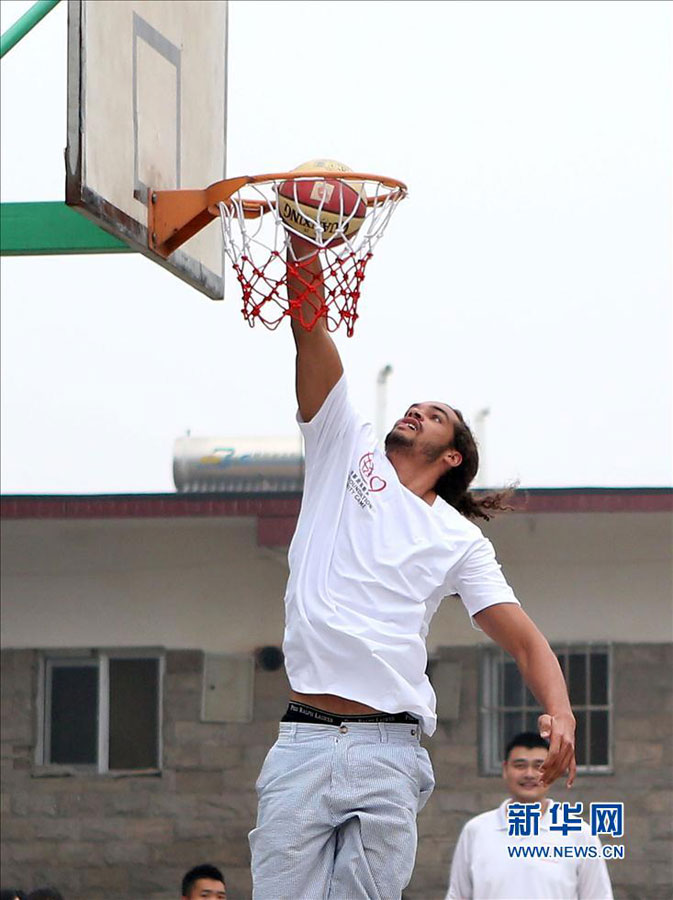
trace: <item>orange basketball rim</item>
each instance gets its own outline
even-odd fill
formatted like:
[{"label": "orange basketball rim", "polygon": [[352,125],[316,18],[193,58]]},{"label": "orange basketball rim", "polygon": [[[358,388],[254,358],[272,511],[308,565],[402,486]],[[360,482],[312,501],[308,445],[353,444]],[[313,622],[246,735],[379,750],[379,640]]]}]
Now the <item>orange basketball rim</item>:
[{"label": "orange basketball rim", "polygon": [[[216,218],[220,218],[225,253],[231,262],[242,291],[244,318],[253,327],[258,321],[273,330],[288,316],[310,331],[322,317],[331,331],[343,324],[351,337],[358,316],[357,305],[367,264],[398,203],[407,196],[407,185],[395,179],[366,173],[328,171],[324,168],[227,179],[200,190],[151,190],[148,208],[148,245],[164,259]],[[317,278],[307,268],[318,252],[322,274]],[[288,274],[293,280],[294,291],[291,299],[287,289]]]}]

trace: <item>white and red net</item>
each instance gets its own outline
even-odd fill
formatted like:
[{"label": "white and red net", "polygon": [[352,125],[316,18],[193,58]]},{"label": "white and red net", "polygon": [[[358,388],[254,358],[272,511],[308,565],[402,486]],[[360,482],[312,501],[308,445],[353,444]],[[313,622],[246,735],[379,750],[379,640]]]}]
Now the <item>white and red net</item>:
[{"label": "white and red net", "polygon": [[[351,337],[358,317],[358,303],[367,265],[399,201],[406,196],[406,187],[400,183],[351,173],[343,179],[330,172],[326,174],[272,176],[246,185],[219,206],[225,252],[232,264],[242,291],[243,315],[252,328],[258,321],[273,331],[288,317],[295,318],[308,332],[324,317],[331,332],[343,324]],[[328,216],[322,200],[314,210],[301,205],[298,197],[302,182],[321,182],[340,183],[351,189],[355,186],[365,202],[361,226],[353,232],[356,205],[350,211],[341,203]],[[282,196],[286,218],[281,217],[279,200]],[[288,290],[288,276],[292,279],[293,289],[291,299]],[[293,216],[287,216],[287,202],[293,207]],[[320,267],[315,266],[317,251]],[[295,228],[288,219],[299,224]]]}]

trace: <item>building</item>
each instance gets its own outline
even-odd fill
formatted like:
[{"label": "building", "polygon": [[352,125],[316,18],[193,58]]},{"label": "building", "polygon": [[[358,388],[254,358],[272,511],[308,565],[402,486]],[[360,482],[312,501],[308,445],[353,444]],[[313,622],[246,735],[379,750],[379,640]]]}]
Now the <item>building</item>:
[{"label": "building", "polygon": [[[29,888],[50,881],[70,900],[173,898],[185,869],[208,860],[224,868],[232,898],[250,896],[247,832],[252,827],[256,804],[254,783],[286,702],[287,684],[277,651],[282,635],[286,550],[299,508],[299,493],[266,492],[79,497],[3,497],[2,652],[3,884]],[[617,898],[664,898],[670,888],[673,790],[672,490],[665,489],[579,489],[521,491],[514,511],[486,525],[510,584],[556,649],[565,668],[578,719],[578,758],[584,770],[570,800],[625,802],[625,858],[609,865]],[[535,701],[523,688],[514,666],[469,622],[458,598],[446,598],[433,622],[429,642],[431,676],[438,690],[440,722],[435,736],[425,740],[434,762],[438,787],[419,820],[419,852],[407,900],[434,900],[445,895],[452,849],[465,819],[500,802],[503,794],[498,768],[503,741],[512,731],[535,724]],[[567,799],[561,786],[552,796]]]}]

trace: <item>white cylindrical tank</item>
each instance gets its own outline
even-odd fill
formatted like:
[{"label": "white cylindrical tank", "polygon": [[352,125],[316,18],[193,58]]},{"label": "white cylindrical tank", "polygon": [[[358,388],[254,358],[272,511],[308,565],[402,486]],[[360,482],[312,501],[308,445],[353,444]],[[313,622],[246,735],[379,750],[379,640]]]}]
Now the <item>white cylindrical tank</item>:
[{"label": "white cylindrical tank", "polygon": [[262,491],[300,491],[303,486],[303,459],[301,435],[294,437],[202,437],[182,436],[175,441],[173,459],[173,476],[176,489],[181,492]]}]

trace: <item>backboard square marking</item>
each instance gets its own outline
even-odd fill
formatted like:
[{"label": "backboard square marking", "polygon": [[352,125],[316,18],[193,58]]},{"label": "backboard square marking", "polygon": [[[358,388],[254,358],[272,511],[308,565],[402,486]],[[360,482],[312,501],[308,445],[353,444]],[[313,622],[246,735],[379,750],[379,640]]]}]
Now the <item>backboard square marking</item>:
[{"label": "backboard square marking", "polygon": [[[133,124],[134,146],[134,198],[146,204],[149,185],[166,189],[181,188],[181,51],[134,11],[133,18]],[[162,156],[160,170],[176,172],[174,183],[165,183],[157,171],[158,156]],[[174,108],[174,134],[170,135],[165,132],[165,123],[171,121],[170,108]],[[160,85],[165,89],[158,93],[156,85]]]}]

